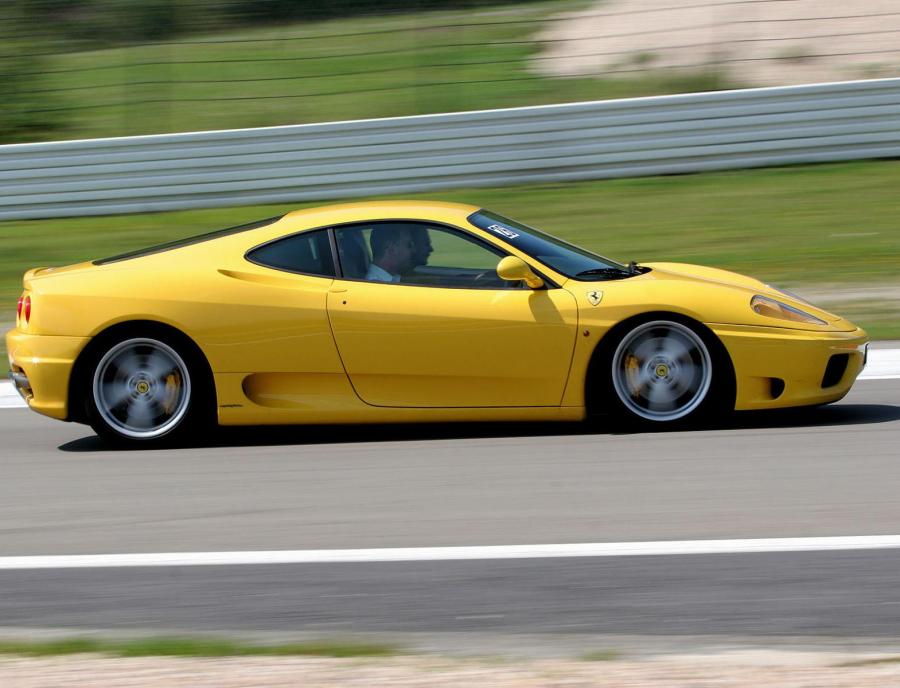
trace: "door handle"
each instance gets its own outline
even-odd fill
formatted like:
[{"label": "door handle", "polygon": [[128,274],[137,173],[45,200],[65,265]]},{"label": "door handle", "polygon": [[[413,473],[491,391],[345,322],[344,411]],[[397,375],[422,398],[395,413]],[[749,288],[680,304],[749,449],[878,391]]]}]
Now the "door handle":
[{"label": "door handle", "polygon": [[329,293],[345,293],[347,292],[347,288],[341,287],[332,287],[330,288],[329,289]]}]

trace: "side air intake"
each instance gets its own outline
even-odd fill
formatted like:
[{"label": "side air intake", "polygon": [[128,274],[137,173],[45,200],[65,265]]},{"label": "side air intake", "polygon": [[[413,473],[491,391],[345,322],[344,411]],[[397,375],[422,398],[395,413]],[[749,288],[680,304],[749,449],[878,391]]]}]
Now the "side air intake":
[{"label": "side air intake", "polygon": [[844,353],[840,354],[835,354],[831,356],[827,364],[822,380],[821,387],[826,388],[837,385],[841,380],[847,368],[849,360],[849,354]]}]

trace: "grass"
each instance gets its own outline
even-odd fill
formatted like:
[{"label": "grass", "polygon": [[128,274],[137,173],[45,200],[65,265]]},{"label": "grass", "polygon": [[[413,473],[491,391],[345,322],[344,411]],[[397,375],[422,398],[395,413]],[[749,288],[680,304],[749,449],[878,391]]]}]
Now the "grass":
[{"label": "grass", "polygon": [[0,653],[38,657],[91,653],[123,657],[168,656],[183,657],[279,656],[308,656],[346,658],[353,657],[383,657],[397,655],[401,650],[391,645],[329,641],[274,645],[261,645],[247,644],[229,640],[210,638],[166,638],[162,637],[121,641],[80,638],[44,641],[0,641]]},{"label": "grass", "polygon": [[47,139],[79,138],[264,126],[394,116],[708,90],[729,86],[716,73],[643,72],[611,78],[550,78],[538,76],[530,67],[543,45],[534,42],[548,17],[587,5],[582,1],[557,1],[470,11],[434,12],[345,19],[237,31],[209,36],[195,36],[163,43],[50,55],[40,71],[46,71],[31,93],[42,115],[59,117],[59,129],[45,133]]}]

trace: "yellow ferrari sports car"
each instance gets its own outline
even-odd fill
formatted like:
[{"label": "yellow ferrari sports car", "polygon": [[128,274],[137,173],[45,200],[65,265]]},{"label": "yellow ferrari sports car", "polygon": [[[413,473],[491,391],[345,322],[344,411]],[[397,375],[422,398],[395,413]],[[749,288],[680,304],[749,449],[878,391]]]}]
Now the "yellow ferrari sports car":
[{"label": "yellow ferrari sports car", "polygon": [[102,437],[147,445],[186,437],[211,424],[231,425],[503,420],[574,420],[605,413],[655,428],[706,418],[714,412],[823,404],[843,398],[865,364],[867,335],[852,323],[750,277],[708,267],[673,263],[621,264],[484,209],[459,203],[387,201],[333,205],[305,210],[112,257],[59,268],[33,268],[26,273],[15,328],[6,335],[12,381],[32,409],[53,418],[90,424]]}]

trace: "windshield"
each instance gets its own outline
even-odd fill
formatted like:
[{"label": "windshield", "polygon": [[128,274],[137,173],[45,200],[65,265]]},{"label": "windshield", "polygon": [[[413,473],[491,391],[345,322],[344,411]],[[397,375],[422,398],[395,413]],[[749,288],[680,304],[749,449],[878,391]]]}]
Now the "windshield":
[{"label": "windshield", "polygon": [[507,243],[519,249],[556,271],[570,278],[586,281],[595,281],[599,279],[621,279],[637,273],[624,265],[595,254],[555,237],[487,210],[482,209],[467,218],[474,226],[492,233]]}]

